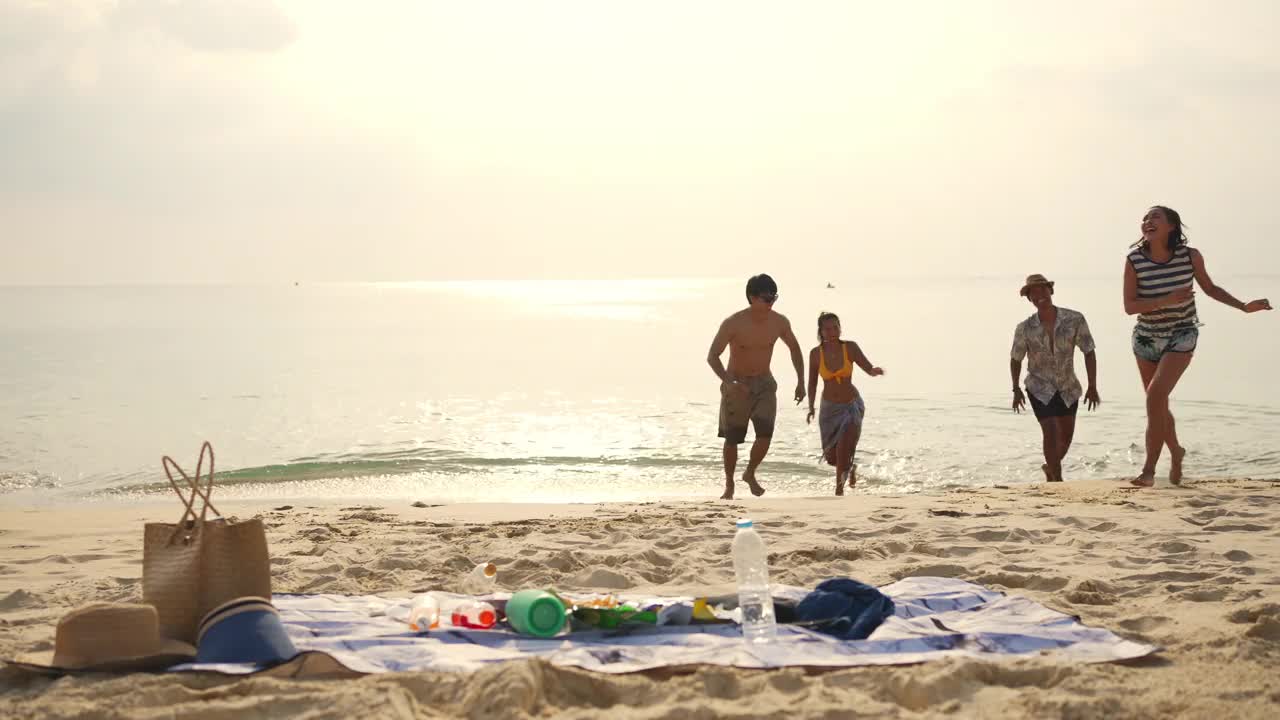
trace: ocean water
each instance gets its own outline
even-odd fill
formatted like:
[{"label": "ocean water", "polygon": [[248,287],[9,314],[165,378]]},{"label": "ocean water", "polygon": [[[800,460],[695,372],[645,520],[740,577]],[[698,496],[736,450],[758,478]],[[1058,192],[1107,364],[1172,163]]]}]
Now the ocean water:
[{"label": "ocean water", "polygon": [[[703,360],[720,319],[743,306],[743,278],[586,281],[436,282],[256,286],[0,287],[0,503],[130,497],[168,492],[159,459],[167,453],[191,471],[204,438],[217,449],[218,495],[261,498],[376,497],[444,501],[591,501],[716,496],[722,483],[716,427],[719,384]],[[845,330],[887,374],[879,379],[855,375],[868,407],[859,455],[861,492],[902,492],[961,485],[1039,481],[1039,429],[1031,416],[1009,410],[1008,352],[1014,326],[1033,310],[1017,293],[1018,278],[919,279],[891,278],[851,281],[781,277],[778,311],[790,317],[807,355],[821,309],[840,313]],[[1173,399],[1189,477],[1280,475],[1280,388],[1270,373],[1280,352],[1280,314],[1244,315],[1200,296],[1201,338],[1198,354]],[[1122,313],[1119,278],[1058,278],[1057,302],[1085,313],[1098,343],[1102,405],[1095,414],[1081,410],[1067,478],[1119,478],[1136,472],[1142,460],[1143,398],[1128,339],[1133,320]],[[773,495],[830,494],[833,473],[818,461],[818,430],[790,400],[795,377],[783,345],[772,361],[780,384],[778,429],[760,478]],[[1277,277],[1216,278],[1240,296],[1264,296]]]}]

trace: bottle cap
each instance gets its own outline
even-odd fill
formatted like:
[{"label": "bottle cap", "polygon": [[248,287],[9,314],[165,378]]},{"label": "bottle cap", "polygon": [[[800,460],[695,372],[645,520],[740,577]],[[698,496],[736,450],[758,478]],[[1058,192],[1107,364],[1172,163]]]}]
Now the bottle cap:
[{"label": "bottle cap", "polygon": [[753,521],[749,519],[744,519],[737,520],[737,528],[742,529],[749,528],[753,528]]}]

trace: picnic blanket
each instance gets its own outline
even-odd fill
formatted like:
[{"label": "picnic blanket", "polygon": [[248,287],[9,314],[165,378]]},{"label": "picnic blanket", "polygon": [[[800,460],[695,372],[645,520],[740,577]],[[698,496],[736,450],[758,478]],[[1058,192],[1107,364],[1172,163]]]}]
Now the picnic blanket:
[{"label": "picnic blanket", "polygon": [[[269,671],[273,675],[308,677],[406,671],[471,672],[493,663],[538,656],[557,666],[570,666],[606,673],[626,673],[661,668],[709,665],[760,668],[795,666],[835,668],[851,666],[911,664],[958,656],[994,659],[1047,655],[1061,662],[1096,663],[1138,658],[1157,651],[1157,647],[1127,640],[1107,630],[1085,626],[1077,619],[1029,600],[953,578],[910,577],[879,589],[894,600],[895,610],[866,640],[841,640],[798,625],[779,625],[775,643],[747,646],[737,625],[637,626],[572,633],[548,639],[532,638],[501,630],[442,630],[419,636],[406,626],[410,600],[370,596],[276,594],[274,601],[300,656]],[[261,670],[254,665],[194,664],[177,665],[172,671],[211,671],[240,675]],[[804,588],[774,585],[774,597],[798,602],[809,592]],[[690,602],[692,597],[620,596],[644,604]]]}]

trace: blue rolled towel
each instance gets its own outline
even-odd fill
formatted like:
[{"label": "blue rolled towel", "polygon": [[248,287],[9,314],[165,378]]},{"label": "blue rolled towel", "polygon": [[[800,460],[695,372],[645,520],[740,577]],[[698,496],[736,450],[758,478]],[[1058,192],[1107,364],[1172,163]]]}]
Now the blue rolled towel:
[{"label": "blue rolled towel", "polygon": [[891,599],[874,587],[849,578],[833,578],[822,582],[795,607],[795,619],[819,631],[841,639],[854,640],[865,639],[888,617],[893,614],[894,605]]}]

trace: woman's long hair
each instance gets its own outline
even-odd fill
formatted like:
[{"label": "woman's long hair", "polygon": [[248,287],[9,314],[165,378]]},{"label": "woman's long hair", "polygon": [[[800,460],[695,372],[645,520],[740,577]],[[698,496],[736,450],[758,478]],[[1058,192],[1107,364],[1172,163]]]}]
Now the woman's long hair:
[{"label": "woman's long hair", "polygon": [[[1173,251],[1189,242],[1184,230],[1182,220],[1178,212],[1166,206],[1155,205],[1149,209],[1161,210],[1167,221],[1173,226],[1169,232],[1168,241],[1169,250]],[[1141,238],[1130,247],[1147,249],[1148,244],[1145,239]]]}]

